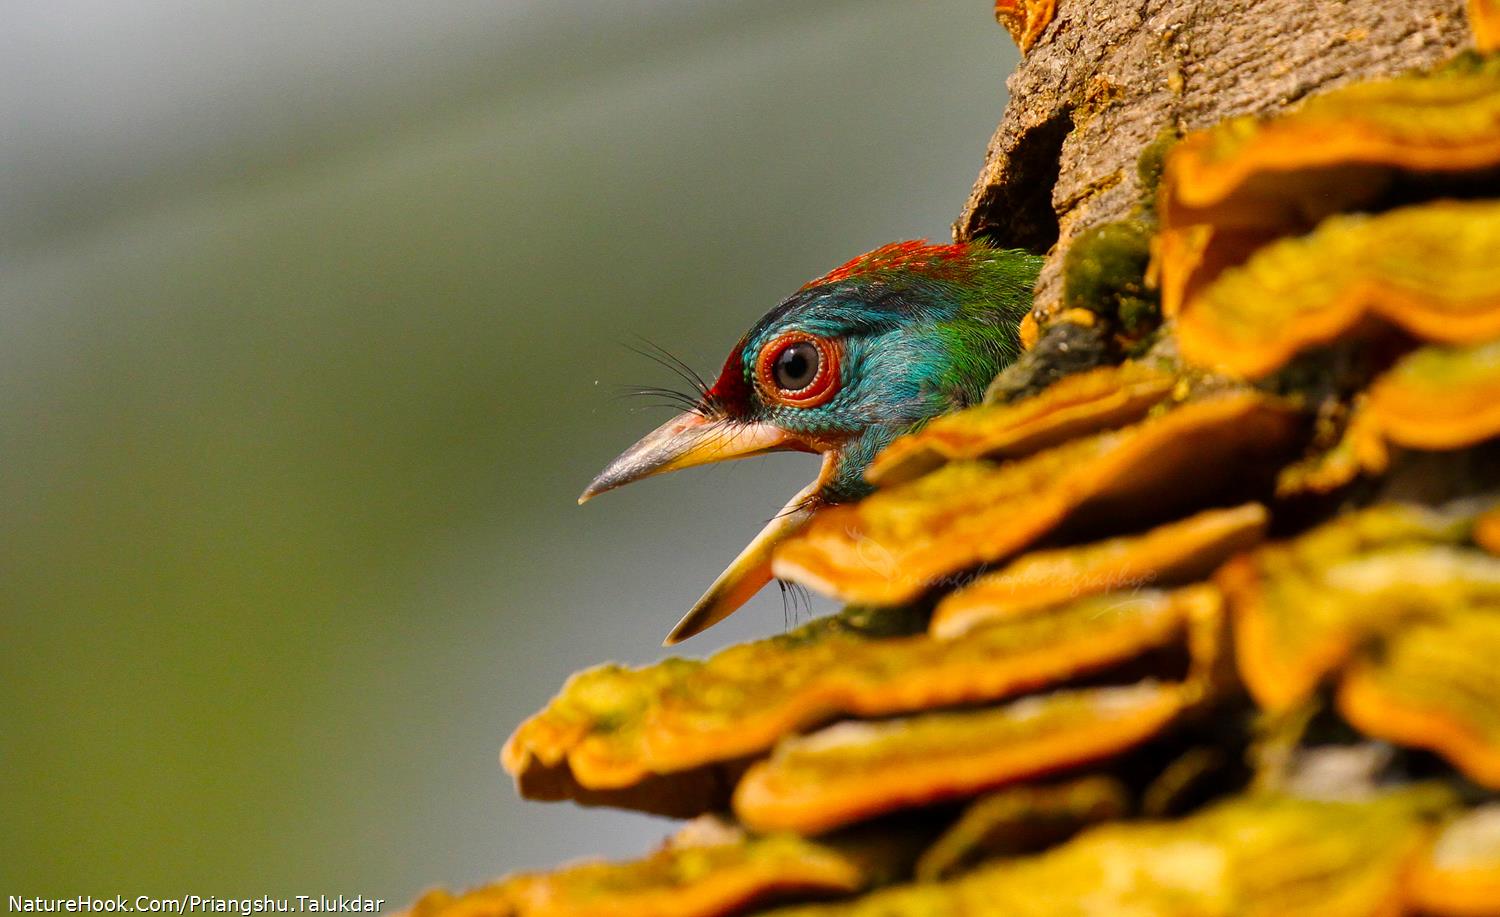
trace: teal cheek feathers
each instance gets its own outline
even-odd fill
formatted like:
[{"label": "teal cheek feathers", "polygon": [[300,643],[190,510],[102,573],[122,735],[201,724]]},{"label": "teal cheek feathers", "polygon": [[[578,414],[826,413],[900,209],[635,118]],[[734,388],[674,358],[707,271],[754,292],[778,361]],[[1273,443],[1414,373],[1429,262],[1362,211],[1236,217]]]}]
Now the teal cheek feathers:
[{"label": "teal cheek feathers", "polygon": [[834,473],[819,495],[830,504],[862,498],[872,490],[862,475],[877,453],[897,437],[917,429],[932,418],[978,402],[989,381],[1012,359],[1013,345],[1007,346],[1003,335],[991,340],[971,334],[957,334],[949,327],[912,322],[892,332],[850,343],[847,348],[861,353],[848,361],[850,379],[827,417],[797,418],[793,423],[838,428],[842,438],[836,452]]}]

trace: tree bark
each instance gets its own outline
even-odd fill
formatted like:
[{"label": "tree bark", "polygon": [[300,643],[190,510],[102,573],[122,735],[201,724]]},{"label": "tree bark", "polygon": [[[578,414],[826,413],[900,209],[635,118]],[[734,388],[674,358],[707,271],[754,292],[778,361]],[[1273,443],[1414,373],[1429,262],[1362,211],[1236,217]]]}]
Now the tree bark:
[{"label": "tree bark", "polygon": [[1143,194],[1135,167],[1140,152],[1166,129],[1178,133],[1204,128],[1232,115],[1273,113],[1326,88],[1434,64],[1473,44],[1462,0],[1411,0],[1403,2],[1360,0],[1061,0],[1055,15],[1008,82],[1010,101],[988,150],[985,166],[954,229],[957,240],[979,237],[1049,255],[1037,287],[1037,316],[1055,315],[1061,297],[1061,259],[1071,239],[1086,229],[1127,216]]}]

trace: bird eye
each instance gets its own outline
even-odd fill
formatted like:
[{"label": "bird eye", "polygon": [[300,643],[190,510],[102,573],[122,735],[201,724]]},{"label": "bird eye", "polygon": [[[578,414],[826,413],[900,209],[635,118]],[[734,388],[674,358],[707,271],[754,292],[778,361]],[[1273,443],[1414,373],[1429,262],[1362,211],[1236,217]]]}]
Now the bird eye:
[{"label": "bird eye", "polygon": [[818,350],[813,344],[807,341],[798,341],[782,349],[773,364],[773,379],[778,387],[789,392],[795,392],[806,388],[816,377],[820,362]]},{"label": "bird eye", "polygon": [[781,405],[796,407],[810,407],[826,403],[837,392],[839,377],[838,366],[840,350],[834,342],[802,332],[787,332],[772,341],[761,350],[757,366],[757,375],[762,391],[769,400]]}]

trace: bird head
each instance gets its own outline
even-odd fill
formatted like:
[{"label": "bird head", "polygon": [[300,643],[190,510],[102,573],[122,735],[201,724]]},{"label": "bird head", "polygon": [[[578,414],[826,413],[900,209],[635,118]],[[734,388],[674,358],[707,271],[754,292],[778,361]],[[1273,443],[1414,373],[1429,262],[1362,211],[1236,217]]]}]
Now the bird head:
[{"label": "bird head", "polygon": [[731,351],[715,383],[704,387],[692,408],[657,428],[609,464],[585,490],[579,502],[625,484],[668,471],[778,451],[794,450],[822,454],[822,471],[759,534],[667,637],[667,645],[687,638],[732,613],[771,579],[771,552],[822,507],[861,498],[871,489],[862,474],[876,454],[896,437],[916,429],[931,418],[979,401],[987,384],[1018,352],[1018,322],[1028,309],[1040,259],[1023,252],[996,249],[979,242],[939,245],[901,241],[867,253],[801,288],[760,319]]}]

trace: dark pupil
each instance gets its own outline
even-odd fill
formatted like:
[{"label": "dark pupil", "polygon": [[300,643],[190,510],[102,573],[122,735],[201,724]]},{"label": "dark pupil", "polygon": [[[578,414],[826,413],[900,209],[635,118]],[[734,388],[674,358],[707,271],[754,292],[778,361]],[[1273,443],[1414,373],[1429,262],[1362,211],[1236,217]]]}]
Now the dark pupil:
[{"label": "dark pupil", "polygon": [[775,361],[773,373],[776,384],[784,390],[795,391],[805,388],[812,383],[817,374],[819,363],[819,354],[817,348],[811,343],[805,341],[791,344],[779,354]]}]

